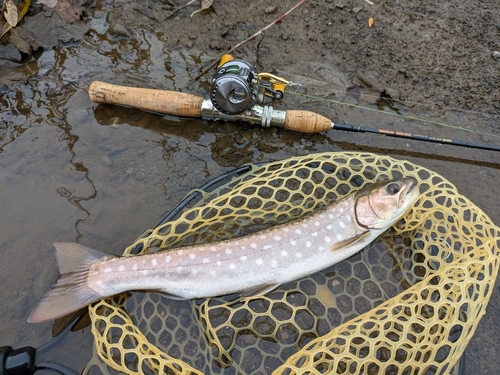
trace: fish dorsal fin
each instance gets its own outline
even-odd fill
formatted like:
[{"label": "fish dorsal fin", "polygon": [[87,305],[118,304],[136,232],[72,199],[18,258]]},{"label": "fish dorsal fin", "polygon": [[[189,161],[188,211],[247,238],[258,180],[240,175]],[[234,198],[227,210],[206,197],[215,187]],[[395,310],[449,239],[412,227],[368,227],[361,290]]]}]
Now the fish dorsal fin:
[{"label": "fish dorsal fin", "polygon": [[370,232],[369,231],[366,231],[354,237],[338,242],[331,247],[332,252],[354,244],[364,239],[368,236]]}]

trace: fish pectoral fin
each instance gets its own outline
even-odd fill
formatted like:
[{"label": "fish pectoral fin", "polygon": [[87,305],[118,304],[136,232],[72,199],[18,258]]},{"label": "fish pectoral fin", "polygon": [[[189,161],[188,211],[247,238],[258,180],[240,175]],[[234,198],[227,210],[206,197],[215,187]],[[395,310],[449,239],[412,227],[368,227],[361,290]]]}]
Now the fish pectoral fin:
[{"label": "fish pectoral fin", "polygon": [[367,231],[348,239],[339,242],[333,245],[331,248],[332,251],[338,250],[345,247],[352,245],[362,240],[368,236],[370,232],[368,231]]},{"label": "fish pectoral fin", "polygon": [[275,289],[280,285],[278,284],[263,284],[253,288],[246,291],[241,294],[241,298],[245,298],[256,297],[261,296]]}]

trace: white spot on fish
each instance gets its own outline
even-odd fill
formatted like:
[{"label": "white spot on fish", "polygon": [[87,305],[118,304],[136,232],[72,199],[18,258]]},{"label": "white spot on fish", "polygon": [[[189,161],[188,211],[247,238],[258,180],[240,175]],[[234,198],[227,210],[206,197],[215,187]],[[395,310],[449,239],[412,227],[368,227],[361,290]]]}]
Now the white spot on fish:
[{"label": "white spot on fish", "polygon": [[321,251],[325,249],[324,248],[323,246],[319,246],[319,250]]},{"label": "white spot on fish", "polygon": [[263,260],[260,258],[259,257],[256,261],[256,262],[258,265],[262,265],[263,264]]},{"label": "white spot on fish", "polygon": [[329,230],[332,230],[332,225],[328,225],[326,228]]},{"label": "white spot on fish", "polygon": [[314,237],[316,237],[318,234],[318,232],[313,232],[312,235]]},{"label": "white spot on fish", "polygon": [[273,259],[271,263],[272,267],[276,267],[278,263],[277,261]]},{"label": "white spot on fish", "polygon": [[212,276],[215,276],[216,273],[215,270],[211,270],[210,273]]},{"label": "white spot on fish", "polygon": [[221,261],[217,261],[216,263],[218,267],[219,266],[221,265]]},{"label": "white spot on fish", "polygon": [[330,213],[331,214],[328,214],[329,219],[333,219],[334,217],[334,215]]},{"label": "white spot on fish", "polygon": [[283,250],[279,253],[283,256],[287,256],[288,255],[287,251]]},{"label": "white spot on fish", "polygon": [[231,263],[229,267],[231,269],[235,269],[236,267],[237,266],[233,263]]},{"label": "white spot on fish", "polygon": [[189,254],[189,258],[193,260],[197,257],[196,256],[194,253],[190,253],[192,254]]},{"label": "white spot on fish", "polygon": [[301,253],[297,253],[294,255],[298,258],[301,258],[302,256],[302,254]]},{"label": "white spot on fish", "polygon": [[140,272],[144,275],[147,275],[148,273],[148,271],[147,270],[143,270]]},{"label": "white spot on fish", "polygon": [[264,235],[260,235],[260,239],[266,239],[267,237],[267,235],[263,234]]},{"label": "white spot on fish", "polygon": [[312,242],[308,241],[306,243],[306,247],[310,248],[312,244],[310,243]]},{"label": "white spot on fish", "polygon": [[281,239],[281,237],[277,235],[278,236],[274,236],[274,240],[276,241],[280,241]]},{"label": "white spot on fish", "polygon": [[202,262],[206,264],[207,263],[209,263],[209,259],[208,258],[204,258]]},{"label": "white spot on fish", "polygon": [[230,253],[231,255],[232,251],[231,249],[227,249],[226,248],[225,253],[229,255]]},{"label": "white spot on fish", "polygon": [[120,267],[119,265],[118,271],[124,271],[125,269],[125,268],[122,264]]},{"label": "white spot on fish", "polygon": [[199,271],[195,268],[194,267],[191,271],[192,276],[193,275],[196,275],[198,272]]},{"label": "white spot on fish", "polygon": [[319,221],[315,221],[314,224],[316,226],[320,226],[320,222]]},{"label": "white spot on fish", "polygon": [[328,243],[332,240],[331,239],[329,236],[325,236],[324,241]]},{"label": "white spot on fish", "polygon": [[307,228],[308,226],[308,224],[304,223],[303,222],[302,227]]},{"label": "white spot on fish", "polygon": [[178,254],[181,255],[183,255],[184,250],[183,252],[183,250],[178,250]]},{"label": "white spot on fish", "polygon": [[299,235],[303,233],[302,232],[300,229],[296,229],[295,232],[295,233]]},{"label": "white spot on fish", "polygon": [[271,248],[273,247],[270,245],[264,245],[263,249],[266,250],[270,249]]},{"label": "white spot on fish", "polygon": [[210,252],[211,251],[215,252],[217,250],[215,246],[210,246],[209,250],[210,248]]},{"label": "white spot on fish", "polygon": [[106,272],[111,272],[112,270],[112,268],[110,267],[105,268],[103,271]]},{"label": "white spot on fish", "polygon": [[323,212],[322,215],[321,213],[319,217],[323,219],[325,218],[325,214]]},{"label": "white spot on fish", "polygon": [[151,261],[151,264],[154,266],[156,266],[158,262],[154,257]]},{"label": "white spot on fish", "polygon": [[346,216],[346,220],[349,222],[353,221],[352,220],[351,216]]},{"label": "white spot on fish", "polygon": [[168,262],[170,262],[172,258],[169,254],[168,256],[165,257],[165,261]]},{"label": "white spot on fish", "polygon": [[296,241],[292,239],[291,242],[290,240],[291,245],[295,246],[297,243]]},{"label": "white spot on fish", "polygon": [[346,224],[342,221],[340,221],[339,224],[341,228],[345,229],[346,228]]},{"label": "white spot on fish", "polygon": [[257,244],[255,243],[251,243],[250,247],[254,248],[253,249],[257,248]]},{"label": "white spot on fish", "polygon": [[137,262],[136,264],[135,262],[132,266],[132,270],[136,271],[138,268]]},{"label": "white spot on fish", "polygon": [[339,241],[343,240],[344,236],[343,235],[339,233],[339,234],[336,235],[337,240],[339,240]]},{"label": "white spot on fish", "polygon": [[342,206],[338,206],[340,207],[338,208],[341,213],[343,213],[345,210],[346,209]]},{"label": "white spot on fish", "polygon": [[284,230],[284,232],[288,233],[290,231],[288,227],[285,227]]},{"label": "white spot on fish", "polygon": [[183,268],[184,267],[180,267],[180,266],[176,268],[176,270],[178,273],[182,272]]},{"label": "white spot on fish", "polygon": [[244,255],[239,258],[241,261],[245,261],[247,258],[248,257]]}]

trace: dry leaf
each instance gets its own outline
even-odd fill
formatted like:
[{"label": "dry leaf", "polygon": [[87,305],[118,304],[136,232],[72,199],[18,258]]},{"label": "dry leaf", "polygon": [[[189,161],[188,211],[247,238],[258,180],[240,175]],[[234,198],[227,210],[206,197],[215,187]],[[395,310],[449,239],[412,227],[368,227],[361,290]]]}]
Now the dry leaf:
[{"label": "dry leaf", "polygon": [[[23,0],[25,1],[21,2],[17,8],[16,15],[17,13],[17,20],[16,24],[22,19],[27,12],[30,6],[31,2],[31,0]],[[6,22],[0,31],[0,38],[2,38],[13,26]]]},{"label": "dry leaf", "polygon": [[59,0],[38,0],[36,3],[45,5],[50,8],[54,8],[57,5],[58,1]]},{"label": "dry leaf", "polygon": [[11,27],[15,27],[17,25],[18,19],[18,14],[17,7],[13,1],[14,0],[8,0],[5,5],[6,7],[4,14],[6,20]]},{"label": "dry leaf", "polygon": [[55,8],[56,11],[61,18],[65,23],[72,23],[79,20],[84,9],[79,5],[79,1],[75,0],[60,0]]},{"label": "dry leaf", "polygon": [[212,5],[214,1],[215,0],[201,0],[201,7],[200,9],[196,11],[191,14],[191,17],[195,14],[199,12],[210,8]]},{"label": "dry leaf", "polygon": [[368,26],[371,27],[372,27],[372,26],[374,22],[374,20],[371,16],[368,21]]}]

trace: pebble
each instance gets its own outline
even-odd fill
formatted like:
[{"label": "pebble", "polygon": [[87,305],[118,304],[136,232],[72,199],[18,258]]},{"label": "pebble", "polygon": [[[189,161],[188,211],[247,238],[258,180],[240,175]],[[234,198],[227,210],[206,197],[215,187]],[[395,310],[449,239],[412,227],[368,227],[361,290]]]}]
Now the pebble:
[{"label": "pebble", "polygon": [[192,40],[188,39],[183,39],[182,42],[181,42],[184,47],[189,48],[193,47],[194,43]]},{"label": "pebble", "polygon": [[118,23],[117,23],[115,24],[114,24],[108,29],[109,33],[113,36],[122,37],[131,37],[132,35],[130,31],[124,26]]},{"label": "pebble", "polygon": [[209,43],[209,48],[213,50],[222,50],[224,47],[224,42],[223,42],[219,40],[214,40]]},{"label": "pebble", "polygon": [[112,162],[110,158],[106,155],[102,155],[104,156],[101,156],[101,161],[102,165],[107,166],[105,167],[109,167],[112,166]]},{"label": "pebble", "polygon": [[491,55],[491,57],[496,58],[494,59],[500,58],[500,52],[496,51],[493,51]]},{"label": "pebble", "polygon": [[264,10],[265,14],[271,14],[275,12],[276,12],[277,8],[277,6],[269,6]]},{"label": "pebble", "polygon": [[138,181],[140,181],[144,180],[145,176],[144,172],[143,171],[139,171],[135,174],[134,178]]}]

